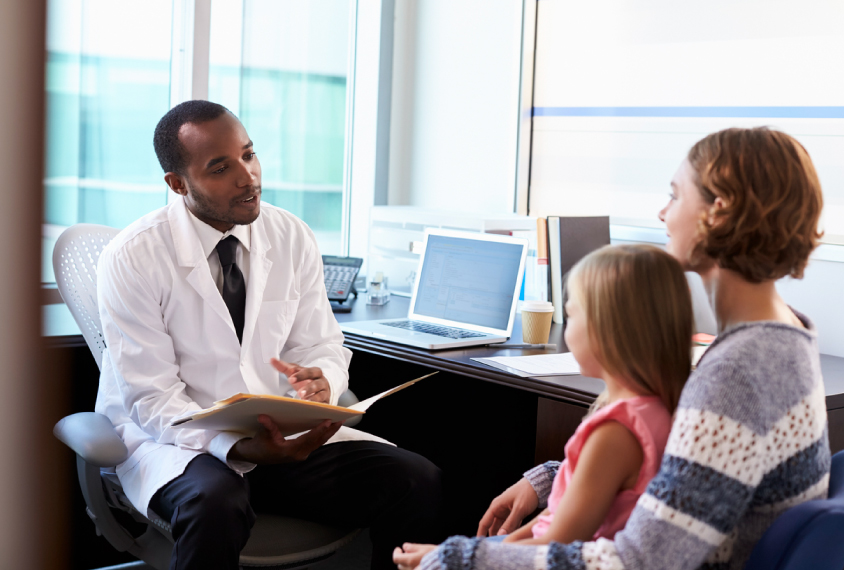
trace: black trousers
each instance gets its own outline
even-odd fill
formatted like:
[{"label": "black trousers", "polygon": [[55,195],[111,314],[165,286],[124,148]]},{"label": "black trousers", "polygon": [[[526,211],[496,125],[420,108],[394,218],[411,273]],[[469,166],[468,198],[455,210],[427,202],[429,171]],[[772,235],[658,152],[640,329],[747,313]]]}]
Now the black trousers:
[{"label": "black trousers", "polygon": [[246,543],[258,512],[291,516],[339,526],[369,527],[373,548],[371,569],[395,569],[391,556],[393,548],[404,542],[438,542],[442,496],[441,471],[427,459],[408,451],[380,443],[355,441],[330,444],[317,449],[303,462],[257,467],[243,478],[211,455],[202,455],[192,460],[183,474],[160,489],[151,500],[150,509],[170,522],[175,543],[170,570],[203,569],[237,569],[239,553]]}]

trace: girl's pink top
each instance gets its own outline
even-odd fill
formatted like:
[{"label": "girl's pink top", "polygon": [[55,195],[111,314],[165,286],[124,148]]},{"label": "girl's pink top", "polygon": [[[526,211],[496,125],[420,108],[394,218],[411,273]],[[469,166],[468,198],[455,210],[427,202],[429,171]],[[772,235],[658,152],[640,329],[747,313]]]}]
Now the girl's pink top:
[{"label": "girl's pink top", "polygon": [[593,536],[593,540],[601,537],[612,539],[619,530],[623,529],[638,499],[659,468],[672,423],[671,415],[657,396],[645,396],[619,400],[602,408],[582,422],[565,446],[565,457],[554,480],[548,503],[550,514],[541,516],[532,528],[534,538],[540,537],[548,531],[556,509],[571,479],[583,446],[594,429],[608,421],[616,421],[622,424],[634,435],[641,445],[644,457],[638,479],[633,488],[621,491],[616,497],[605,519]]}]

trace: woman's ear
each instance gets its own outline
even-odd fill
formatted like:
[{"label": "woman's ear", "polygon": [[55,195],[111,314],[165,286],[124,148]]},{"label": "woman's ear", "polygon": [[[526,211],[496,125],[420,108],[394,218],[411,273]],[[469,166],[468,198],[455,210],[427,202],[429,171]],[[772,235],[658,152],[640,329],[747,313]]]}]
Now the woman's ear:
[{"label": "woman's ear", "polygon": [[707,223],[710,227],[714,227],[717,223],[718,216],[718,212],[722,212],[727,207],[727,203],[725,201],[722,197],[716,197],[712,205],[708,207],[707,218]]}]

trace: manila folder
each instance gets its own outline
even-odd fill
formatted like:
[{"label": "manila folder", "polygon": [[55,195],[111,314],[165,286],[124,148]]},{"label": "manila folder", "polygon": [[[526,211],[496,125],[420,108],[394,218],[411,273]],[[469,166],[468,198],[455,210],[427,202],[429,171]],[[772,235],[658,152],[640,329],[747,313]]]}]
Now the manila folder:
[{"label": "manila folder", "polygon": [[375,402],[436,373],[436,372],[418,378],[359,402],[347,408],[305,400],[269,395],[238,394],[217,402],[213,407],[175,418],[171,423],[171,427],[184,428],[205,429],[236,432],[251,437],[262,427],[257,418],[262,414],[268,415],[277,423],[283,435],[286,436],[310,430],[326,420],[334,422],[347,420],[362,415]]}]

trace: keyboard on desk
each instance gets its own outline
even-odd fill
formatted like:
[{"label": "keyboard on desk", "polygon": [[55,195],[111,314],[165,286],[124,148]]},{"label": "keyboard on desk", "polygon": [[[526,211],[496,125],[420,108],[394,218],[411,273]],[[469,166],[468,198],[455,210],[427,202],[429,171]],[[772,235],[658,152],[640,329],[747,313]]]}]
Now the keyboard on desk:
[{"label": "keyboard on desk", "polygon": [[404,321],[382,322],[383,325],[399,328],[416,332],[421,332],[447,338],[459,339],[483,337],[485,334],[466,330],[421,322],[408,320]]}]

